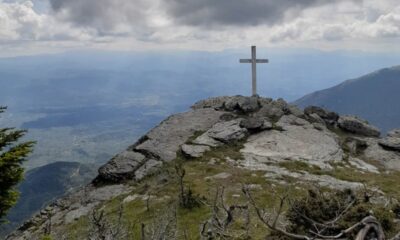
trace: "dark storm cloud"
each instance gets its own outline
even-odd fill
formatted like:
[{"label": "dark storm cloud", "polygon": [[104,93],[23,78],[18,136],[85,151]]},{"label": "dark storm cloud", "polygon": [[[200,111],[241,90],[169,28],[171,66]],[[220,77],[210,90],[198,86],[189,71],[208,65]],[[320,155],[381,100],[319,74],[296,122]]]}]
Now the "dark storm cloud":
[{"label": "dark storm cloud", "polygon": [[151,8],[163,13],[168,16],[178,25],[183,25],[207,27],[230,25],[233,26],[249,26],[263,24],[271,25],[293,19],[299,15],[304,9],[325,4],[333,4],[340,1],[361,1],[359,0],[49,0],[52,9],[65,19],[78,25],[93,27],[100,32],[106,32],[115,30],[119,25],[124,24],[128,26],[146,28],[146,23],[152,16],[148,16],[147,10]]},{"label": "dark storm cloud", "polygon": [[82,26],[94,27],[101,33],[106,33],[114,31],[122,24],[138,25],[142,25],[145,20],[144,12],[148,8],[149,4],[144,0],[49,0],[52,10],[59,14],[59,17],[63,18],[77,25]]},{"label": "dark storm cloud", "polygon": [[251,25],[267,24],[272,25],[283,21],[287,18],[292,18],[297,16],[303,10],[310,7],[337,2],[338,0],[166,0],[168,12],[179,22],[186,25],[201,26],[230,25],[246,26]]}]

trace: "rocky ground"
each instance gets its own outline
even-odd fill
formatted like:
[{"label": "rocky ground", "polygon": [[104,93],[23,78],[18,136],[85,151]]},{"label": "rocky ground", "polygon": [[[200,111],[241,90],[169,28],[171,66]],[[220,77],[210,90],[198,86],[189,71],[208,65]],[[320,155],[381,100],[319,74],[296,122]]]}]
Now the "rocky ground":
[{"label": "rocky ground", "polygon": [[[139,233],[140,223],[150,224],[153,218],[165,211],[177,197],[178,187],[171,167],[179,161],[186,170],[185,183],[189,185],[194,192],[207,198],[216,187],[222,186],[226,187],[227,201],[237,202],[243,199],[240,194],[241,184],[247,184],[257,191],[256,197],[268,207],[273,207],[275,194],[290,190],[292,195],[301,194],[303,188],[311,186],[323,189],[368,189],[372,194],[375,202],[386,206],[400,197],[400,189],[396,188],[400,177],[400,130],[393,130],[387,136],[381,137],[379,130],[365,121],[354,116],[342,116],[318,107],[308,107],[303,111],[281,99],[275,100],[266,98],[234,96],[206,99],[195,104],[190,111],[174,115],[165,120],[125,151],[115,157],[99,169],[99,174],[90,185],[53,203],[23,225],[6,239],[40,239],[46,235],[51,235],[55,239],[84,239],[89,234],[91,215],[94,210],[104,210],[110,222],[116,221],[119,207],[124,206],[123,225],[133,225],[131,235],[136,237]],[[179,210],[180,219],[177,224],[196,240],[200,222],[208,217],[210,210],[204,207],[190,212]],[[254,236],[265,234],[256,223],[252,229]]]}]

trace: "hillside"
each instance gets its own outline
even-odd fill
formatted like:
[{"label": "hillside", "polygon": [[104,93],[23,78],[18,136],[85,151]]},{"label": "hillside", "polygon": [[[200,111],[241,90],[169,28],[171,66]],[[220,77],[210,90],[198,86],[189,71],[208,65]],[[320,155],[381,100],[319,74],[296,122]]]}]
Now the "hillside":
[{"label": "hillside", "polygon": [[[315,236],[301,239],[314,239],[316,235],[345,234],[346,239],[353,239],[351,229],[373,235],[383,233],[392,238],[398,231],[400,190],[397,185],[400,180],[400,131],[391,131],[387,137],[381,138],[379,130],[362,119],[352,116],[342,116],[319,107],[308,107],[304,111],[288,104],[283,99],[273,100],[268,98],[235,96],[206,99],[195,104],[190,111],[170,116],[142,137],[125,151],[117,155],[99,169],[99,174],[89,185],[54,202],[15,231],[6,239],[222,239],[283,239],[277,235],[289,232]],[[355,223],[357,227],[344,231]]]},{"label": "hillside", "polygon": [[24,181],[17,187],[21,194],[20,198],[16,206],[10,210],[7,219],[10,223],[5,225],[0,228],[0,236],[14,229],[24,221],[30,218],[33,214],[53,201],[68,192],[89,183],[91,179],[95,176],[95,171],[91,166],[85,165],[75,162],[57,162],[33,169],[26,172]]},{"label": "hillside", "polygon": [[304,107],[311,105],[321,106],[343,114],[353,114],[366,119],[386,132],[391,129],[400,127],[400,105],[396,104],[400,101],[400,95],[398,94],[400,90],[400,66],[390,68],[386,68],[358,78],[346,81],[336,86],[309,94],[294,102],[297,106]]}]

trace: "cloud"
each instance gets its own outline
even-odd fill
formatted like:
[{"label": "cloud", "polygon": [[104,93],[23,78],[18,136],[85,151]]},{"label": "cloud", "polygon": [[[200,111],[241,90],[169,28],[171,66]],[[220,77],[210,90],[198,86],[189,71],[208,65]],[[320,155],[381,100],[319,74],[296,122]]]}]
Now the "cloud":
[{"label": "cloud", "polygon": [[11,55],[17,48],[21,53],[26,49],[33,49],[38,46],[42,49],[60,49],[82,47],[125,50],[158,49],[185,49],[208,50],[243,47],[255,44],[261,47],[310,47],[336,49],[350,48],[381,49],[393,48],[400,49],[396,40],[400,40],[400,0],[243,0],[29,0],[0,0],[0,54],[4,53],[7,47]]},{"label": "cloud", "polygon": [[17,2],[14,3],[0,2],[0,42],[10,44],[14,42],[20,43],[26,41],[58,41],[73,40],[77,41],[87,39],[90,34],[84,31],[70,27],[68,23],[59,22],[51,16],[44,14],[39,14],[35,12],[33,2],[29,1]]},{"label": "cloud", "polygon": [[181,24],[196,26],[222,26],[226,25],[231,26],[254,26],[263,24],[272,25],[280,23],[298,17],[304,9],[331,3],[341,2],[341,0],[329,1],[321,0],[240,0],[166,0],[166,7],[169,13],[174,18]]},{"label": "cloud", "polygon": [[100,35],[107,35],[131,33],[137,31],[146,32],[147,23],[148,21],[147,16],[153,6],[152,0],[49,0],[52,10],[56,13],[58,18],[70,22],[79,27],[89,27],[97,30]]}]

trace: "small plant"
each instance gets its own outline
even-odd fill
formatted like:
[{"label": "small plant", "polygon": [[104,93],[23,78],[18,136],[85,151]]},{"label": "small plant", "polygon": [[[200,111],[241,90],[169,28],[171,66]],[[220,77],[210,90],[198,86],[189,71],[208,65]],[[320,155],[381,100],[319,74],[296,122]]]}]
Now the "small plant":
[{"label": "small plant", "polygon": [[186,188],[184,184],[184,179],[186,172],[182,165],[176,165],[175,168],[176,175],[178,176],[179,186],[179,203],[182,208],[188,209],[192,209],[201,206],[201,198],[199,195],[195,195],[191,189],[190,188]]}]

